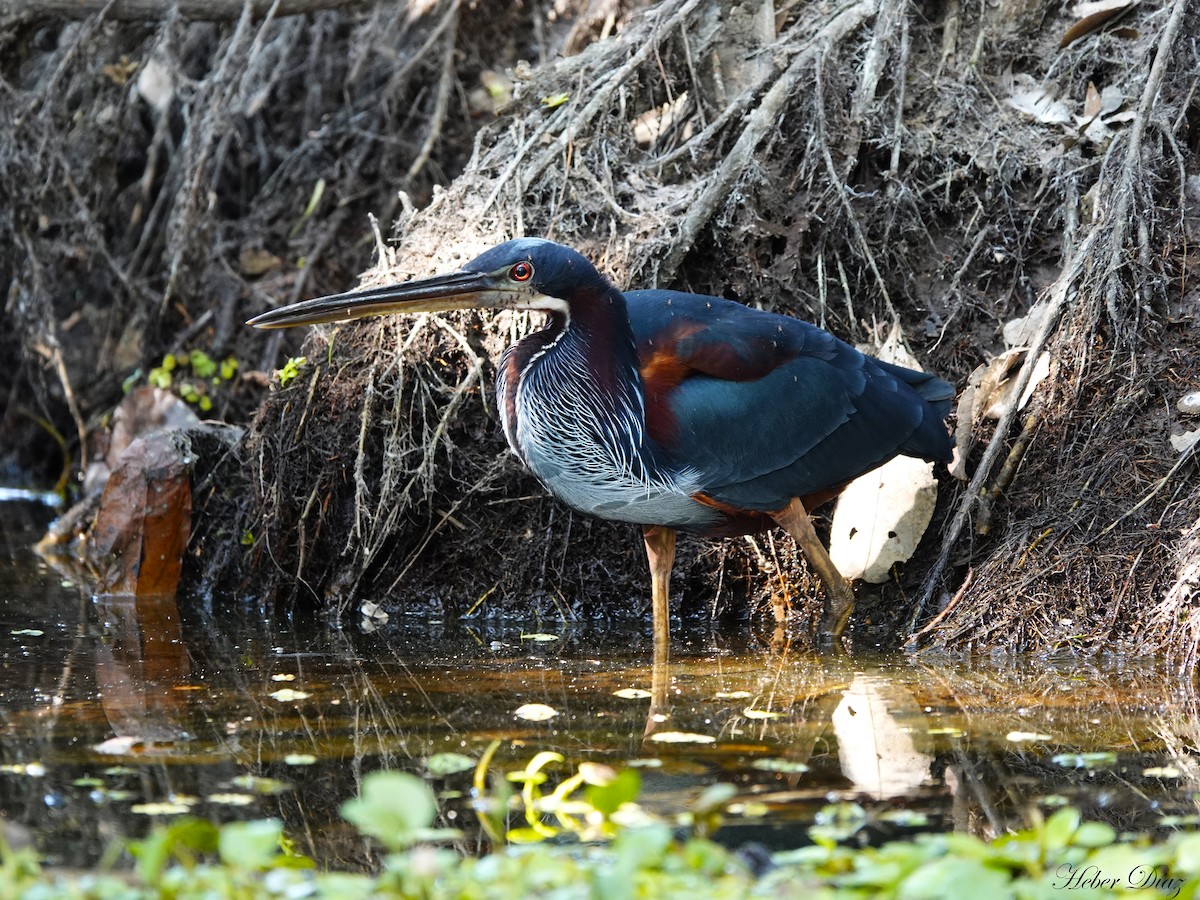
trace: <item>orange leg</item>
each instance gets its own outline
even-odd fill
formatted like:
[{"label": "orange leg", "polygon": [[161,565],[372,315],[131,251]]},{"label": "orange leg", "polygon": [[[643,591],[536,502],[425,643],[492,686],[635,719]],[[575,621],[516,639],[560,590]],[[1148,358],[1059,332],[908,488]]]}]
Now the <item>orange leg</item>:
[{"label": "orange leg", "polygon": [[676,532],[674,528],[663,526],[644,526],[643,533],[652,582],[652,612],[655,660],[665,662],[669,659],[670,636],[669,607],[669,582],[675,554]]},{"label": "orange leg", "polygon": [[784,509],[771,515],[798,543],[808,563],[816,572],[826,589],[826,600],[820,628],[822,636],[836,640],[841,637],[855,604],[854,594],[848,583],[835,566],[816,534],[806,509],[799,499],[793,499]]},{"label": "orange leg", "polygon": [[652,668],[651,700],[644,736],[649,737],[669,714],[669,663],[670,641],[669,602],[669,583],[675,553],[676,533],[675,529],[663,526],[644,526],[643,533],[652,581],[652,609],[654,644]]}]

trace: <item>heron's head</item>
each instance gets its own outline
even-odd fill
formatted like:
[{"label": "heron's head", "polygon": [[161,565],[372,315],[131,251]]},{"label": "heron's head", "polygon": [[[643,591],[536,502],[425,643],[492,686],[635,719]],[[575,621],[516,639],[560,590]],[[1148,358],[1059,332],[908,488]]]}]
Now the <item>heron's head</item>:
[{"label": "heron's head", "polygon": [[441,311],[472,308],[540,310],[570,318],[572,305],[609,294],[611,285],[584,256],[569,247],[539,238],[520,238],[501,243],[470,261],[458,272],[309,300],[272,310],[250,320],[247,324],[264,329],[334,322],[395,313]]}]

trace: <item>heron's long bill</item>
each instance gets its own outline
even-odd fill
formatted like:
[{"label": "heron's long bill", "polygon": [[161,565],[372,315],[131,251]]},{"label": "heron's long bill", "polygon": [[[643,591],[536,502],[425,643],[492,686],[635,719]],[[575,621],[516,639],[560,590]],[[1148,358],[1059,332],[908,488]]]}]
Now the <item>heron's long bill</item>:
[{"label": "heron's long bill", "polygon": [[260,328],[279,328],[337,322],[395,313],[436,312],[470,308],[500,307],[512,294],[496,287],[495,279],[490,275],[465,271],[434,277],[307,300],[266,312],[249,320],[246,324]]}]

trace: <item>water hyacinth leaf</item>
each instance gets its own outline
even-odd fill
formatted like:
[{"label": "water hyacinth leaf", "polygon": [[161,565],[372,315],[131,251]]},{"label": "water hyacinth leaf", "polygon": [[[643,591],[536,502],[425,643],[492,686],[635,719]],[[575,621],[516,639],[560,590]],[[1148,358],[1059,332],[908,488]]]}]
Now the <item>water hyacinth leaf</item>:
[{"label": "water hyacinth leaf", "polygon": [[1044,845],[1050,849],[1059,849],[1068,845],[1072,837],[1079,826],[1081,819],[1080,812],[1070,807],[1066,807],[1059,810],[1046,821],[1043,836]]},{"label": "water hyacinth leaf", "polygon": [[641,790],[641,776],[636,770],[627,768],[620,771],[606,785],[590,784],[585,795],[592,807],[608,818],[624,804],[635,802]]},{"label": "water hyacinth leaf", "polygon": [[375,838],[394,853],[418,841],[447,839],[458,836],[459,832],[452,830],[438,830],[429,828],[437,814],[436,801],[430,788],[420,779],[410,774],[398,772],[375,772],[364,778],[361,795],[343,803],[341,810],[343,817],[357,827],[362,833]]},{"label": "water hyacinth leaf", "polygon": [[557,710],[545,704],[534,703],[532,704],[524,704],[514,711],[514,715],[518,718],[528,721],[538,722],[546,721],[559,715]]},{"label": "water hyacinth leaf", "polygon": [[1107,846],[1113,843],[1116,839],[1116,831],[1106,823],[1095,821],[1081,823],[1072,838],[1071,844],[1079,847],[1096,848]]},{"label": "water hyacinth leaf", "polygon": [[232,867],[249,870],[259,870],[269,867],[279,852],[283,826],[278,818],[245,822],[230,823],[221,828],[219,837],[218,850],[221,860]]},{"label": "water hyacinth leaf", "polygon": [[1200,874],[1200,834],[1193,834],[1182,839],[1176,846],[1176,864],[1179,870],[1194,875]]},{"label": "water hyacinth leaf", "polygon": [[900,883],[896,895],[901,898],[950,897],[968,894],[973,900],[1005,900],[1013,896],[1008,873],[973,860],[949,858],[942,858],[922,865]]},{"label": "water hyacinth leaf", "polygon": [[143,840],[133,842],[129,849],[136,861],[137,872],[142,881],[149,885],[156,885],[172,857],[182,850],[197,854],[211,854],[218,849],[218,831],[214,825],[201,819],[183,818],[164,828],[156,828],[152,834]]},{"label": "water hyacinth leaf", "polygon": [[435,777],[442,777],[474,769],[476,763],[472,758],[460,753],[450,752],[445,752],[432,755],[425,760],[425,765],[428,772]]}]

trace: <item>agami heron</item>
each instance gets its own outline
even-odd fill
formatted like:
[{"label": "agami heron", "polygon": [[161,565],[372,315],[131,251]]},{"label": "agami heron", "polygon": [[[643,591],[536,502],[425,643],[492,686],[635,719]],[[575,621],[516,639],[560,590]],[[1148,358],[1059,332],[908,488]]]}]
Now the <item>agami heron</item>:
[{"label": "agami heron", "polygon": [[641,525],[650,566],[655,644],[660,653],[669,645],[668,595],[677,529],[707,536],[736,536],[781,526],[793,536],[826,588],[822,635],[839,638],[853,609],[854,595],[814,531],[808,512],[834,497],[848,482],[901,454],[933,461],[949,461],[953,445],[944,423],[954,396],[951,385],[933,376],[875,360],[812,324],[719,298],[665,290],[620,291],[577,251],[544,239],[522,238],[500,244],[467,263],[460,272],[300,302],[262,314],[248,323],[263,329],[333,322],[383,314],[476,308],[535,310],[547,314],[546,326],[509,347],[499,363],[496,388],[500,415],[509,445],[550,492],[579,512]]}]

